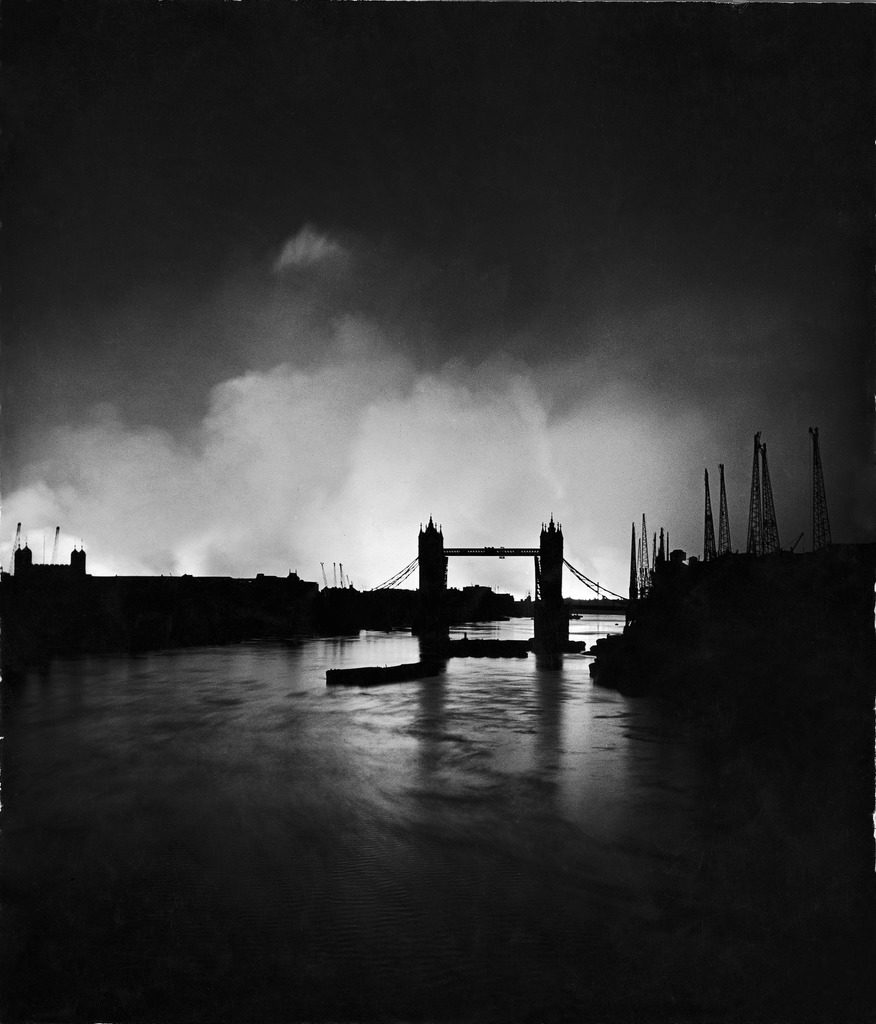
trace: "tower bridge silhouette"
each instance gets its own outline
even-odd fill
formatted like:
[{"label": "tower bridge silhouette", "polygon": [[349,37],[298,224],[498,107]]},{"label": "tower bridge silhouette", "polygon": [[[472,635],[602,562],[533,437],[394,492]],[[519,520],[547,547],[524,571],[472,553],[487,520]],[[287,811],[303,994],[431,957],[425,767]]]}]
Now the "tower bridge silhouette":
[{"label": "tower bridge silhouette", "polygon": [[447,583],[449,557],[528,557],[533,559],[534,575],[534,630],[533,647],[538,658],[548,663],[559,658],[569,642],[569,619],[562,595],[563,566],[598,595],[625,600],[586,576],[564,559],[563,551],[564,543],[562,527],[551,517],[547,524],[542,524],[538,547],[487,546],[483,547],[445,547],[442,528],[430,518],[426,526],[419,529],[417,557],[395,575],[375,589],[395,589],[419,568],[418,599],[413,631],[420,637],[422,652],[431,656],[438,655],[448,647]]}]

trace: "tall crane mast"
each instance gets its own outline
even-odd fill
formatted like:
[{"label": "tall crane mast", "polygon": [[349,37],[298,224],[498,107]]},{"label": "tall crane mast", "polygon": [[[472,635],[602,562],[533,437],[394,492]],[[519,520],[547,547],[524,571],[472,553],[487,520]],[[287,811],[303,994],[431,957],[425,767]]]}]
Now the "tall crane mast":
[{"label": "tall crane mast", "polygon": [[704,547],[703,560],[706,561],[714,560],[717,556],[712,508],[710,494],[708,469],[704,469],[705,502],[704,525]]},{"label": "tall crane mast", "polygon": [[763,527],[763,553],[766,554],[780,551],[780,542],[775,509],[768,468],[766,443],[761,443],[763,511],[762,519]]},{"label": "tall crane mast", "polygon": [[810,428],[812,463],[812,550],[818,550],[831,544],[831,537],[819,443],[818,428]]},{"label": "tall crane mast", "polygon": [[758,556],[762,553],[762,505],[760,467],[760,432],[757,432],[754,437],[752,472],[747,544],[747,554]]},{"label": "tall crane mast", "polygon": [[648,548],[648,539],[645,514],[643,512],[642,523],[642,532],[640,540],[639,585],[639,596],[644,597],[648,592],[650,588],[650,574]]},{"label": "tall crane mast", "polygon": [[328,589],[328,585],[324,563],[320,561],[320,565],[325,589]]},{"label": "tall crane mast", "polygon": [[[629,582],[629,600],[634,603],[639,595],[638,584],[636,530],[635,522],[632,523],[631,538],[630,573]],[[538,599],[538,594],[535,598]]]},{"label": "tall crane mast", "polygon": [[718,545],[718,555],[724,555],[730,553],[731,547],[730,531],[724,473],[724,464],[719,464],[720,482],[719,530]]}]

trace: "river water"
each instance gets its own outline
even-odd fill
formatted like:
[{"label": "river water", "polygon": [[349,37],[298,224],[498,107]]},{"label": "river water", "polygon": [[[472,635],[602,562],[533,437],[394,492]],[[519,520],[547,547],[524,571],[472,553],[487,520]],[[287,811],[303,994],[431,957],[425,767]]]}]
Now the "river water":
[{"label": "river water", "polygon": [[[453,659],[442,677],[369,689],[325,687],[326,669],[417,660],[417,641],[406,634],[362,634],[358,637],[306,640],[299,647],[267,643],[64,661],[3,687],[3,1020],[255,1021],[492,1020],[497,1021],[751,1019],[765,1006],[776,1020],[792,989],[804,1004],[827,984],[845,992],[851,983],[814,951],[820,935],[784,935],[784,921],[802,912],[771,858],[763,801],[750,786],[716,787],[716,766],[688,727],[651,705],[591,685],[588,656],[567,656],[562,671],[539,671],[533,659]],[[531,620],[467,627],[468,637],[526,638]],[[572,621],[573,639],[594,640],[621,625],[607,615]]]}]

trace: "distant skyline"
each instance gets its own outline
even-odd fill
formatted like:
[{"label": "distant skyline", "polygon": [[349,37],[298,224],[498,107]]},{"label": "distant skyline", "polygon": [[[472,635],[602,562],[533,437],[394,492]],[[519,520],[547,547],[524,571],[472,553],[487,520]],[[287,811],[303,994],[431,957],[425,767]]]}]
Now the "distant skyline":
[{"label": "distant skyline", "polygon": [[[61,7],[37,2],[4,11],[4,72],[8,96],[4,225],[1,558],[5,567],[19,519],[35,553],[60,524],[65,554],[82,537],[94,573],[298,574],[321,581],[319,562],[341,562],[358,587],[378,585],[415,556],[418,525],[434,515],[450,546],[532,545],[550,514],[563,523],[569,561],[613,590],[627,586],[630,522],[669,529],[673,545],[702,553],[703,468],[709,468],[715,510],[719,462],[725,463],[733,547],[744,548],[753,434],[766,440],[782,545],[809,545],[809,426],[819,426],[833,539],[858,542],[874,536],[873,415],[873,10],[869,5],[545,4],[92,4]],[[451,565],[450,585],[482,583],[525,594],[531,569],[513,561]]]}]

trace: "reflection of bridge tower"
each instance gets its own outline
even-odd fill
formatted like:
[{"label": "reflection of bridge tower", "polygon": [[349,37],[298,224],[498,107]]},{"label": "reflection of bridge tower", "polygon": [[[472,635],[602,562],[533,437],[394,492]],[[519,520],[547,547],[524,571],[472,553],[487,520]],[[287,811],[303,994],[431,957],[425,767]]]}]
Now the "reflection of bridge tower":
[{"label": "reflection of bridge tower", "polygon": [[442,530],[434,524],[431,516],[425,529],[421,526],[418,539],[419,592],[417,614],[414,631],[428,647],[443,647],[447,641],[447,622],[445,597],[447,581],[447,559],[444,553],[444,540]]},{"label": "reflection of bridge tower", "polygon": [[563,603],[562,592],[563,540],[562,528],[551,519],[547,526],[542,525],[538,563],[540,600],[535,604],[534,635],[536,654],[543,659],[558,659],[568,641],[568,614]]}]

